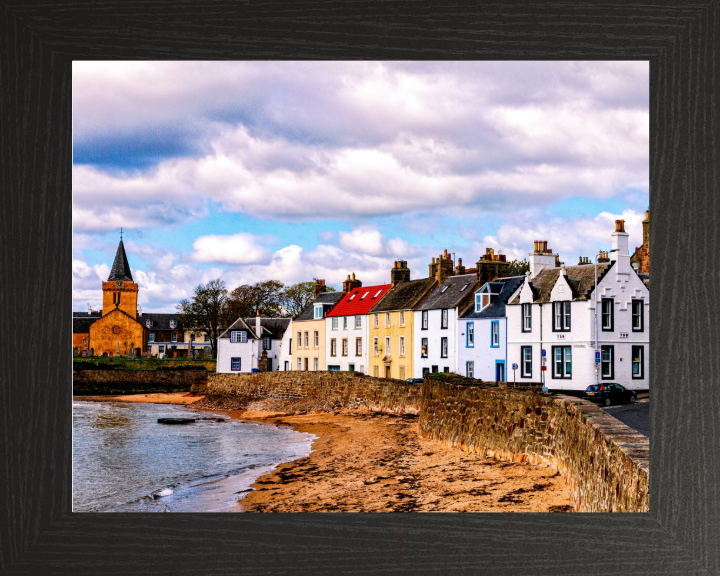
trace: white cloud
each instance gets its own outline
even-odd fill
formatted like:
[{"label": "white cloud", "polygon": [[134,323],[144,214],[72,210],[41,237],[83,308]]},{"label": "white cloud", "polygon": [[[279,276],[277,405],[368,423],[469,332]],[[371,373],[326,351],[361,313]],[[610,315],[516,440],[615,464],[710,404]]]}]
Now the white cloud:
[{"label": "white cloud", "polygon": [[257,236],[245,233],[239,233],[231,236],[213,235],[201,236],[194,241],[193,245],[194,253],[190,256],[194,262],[207,263],[246,264],[258,263],[267,259],[269,255],[268,251],[257,243]]}]

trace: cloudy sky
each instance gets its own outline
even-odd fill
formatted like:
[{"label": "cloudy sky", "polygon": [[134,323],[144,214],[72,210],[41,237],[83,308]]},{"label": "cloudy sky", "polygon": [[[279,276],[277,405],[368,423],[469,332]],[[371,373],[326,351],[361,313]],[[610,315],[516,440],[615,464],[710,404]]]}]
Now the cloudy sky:
[{"label": "cloudy sky", "polygon": [[73,66],[73,310],[101,307],[101,282],[107,279],[122,228],[133,277],[140,286],[139,302],[146,311],[170,311],[199,284],[221,276],[230,288],[268,278],[290,283],[322,278],[336,286],[352,271],[366,285],[387,282],[394,259],[407,259],[414,279],[426,276],[429,260],[446,249],[470,267],[489,246],[511,258],[525,258],[536,240],[544,240],[569,265],[609,247],[615,218],[625,218],[631,249],[641,243],[641,223],[649,200],[649,66],[642,62],[77,62]]}]

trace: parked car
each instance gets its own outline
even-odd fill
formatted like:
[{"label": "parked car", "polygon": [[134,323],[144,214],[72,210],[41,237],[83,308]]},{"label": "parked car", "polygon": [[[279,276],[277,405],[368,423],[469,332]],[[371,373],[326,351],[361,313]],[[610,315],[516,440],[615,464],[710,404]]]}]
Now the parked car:
[{"label": "parked car", "polygon": [[637,399],[637,392],[626,389],[622,385],[615,383],[603,383],[588,386],[584,392],[583,399],[589,400],[609,406],[613,404],[635,403]]},{"label": "parked car", "polygon": [[406,380],[407,382],[416,383],[421,383],[424,381],[423,378],[407,378]]}]

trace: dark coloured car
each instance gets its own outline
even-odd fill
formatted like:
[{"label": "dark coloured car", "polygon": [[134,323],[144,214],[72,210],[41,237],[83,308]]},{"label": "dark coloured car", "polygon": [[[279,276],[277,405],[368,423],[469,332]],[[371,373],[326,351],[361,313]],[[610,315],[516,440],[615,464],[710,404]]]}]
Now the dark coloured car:
[{"label": "dark coloured car", "polygon": [[406,380],[407,382],[418,383],[422,383],[424,380],[421,378],[407,378]]},{"label": "dark coloured car", "polygon": [[583,399],[590,400],[608,406],[614,404],[635,403],[637,399],[637,395],[634,391],[626,389],[622,385],[615,383],[602,383],[588,386],[583,395]]}]

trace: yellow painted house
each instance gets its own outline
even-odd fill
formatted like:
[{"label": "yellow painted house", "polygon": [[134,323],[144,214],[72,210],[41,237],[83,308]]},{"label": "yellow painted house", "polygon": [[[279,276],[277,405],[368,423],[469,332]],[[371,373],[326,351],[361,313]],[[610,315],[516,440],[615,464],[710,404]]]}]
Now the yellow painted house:
[{"label": "yellow painted house", "polygon": [[404,380],[413,376],[413,350],[416,344],[413,340],[413,310],[437,284],[435,278],[427,278],[410,281],[405,261],[399,261],[393,269],[392,279],[394,286],[380,302],[369,311],[369,375]]}]

